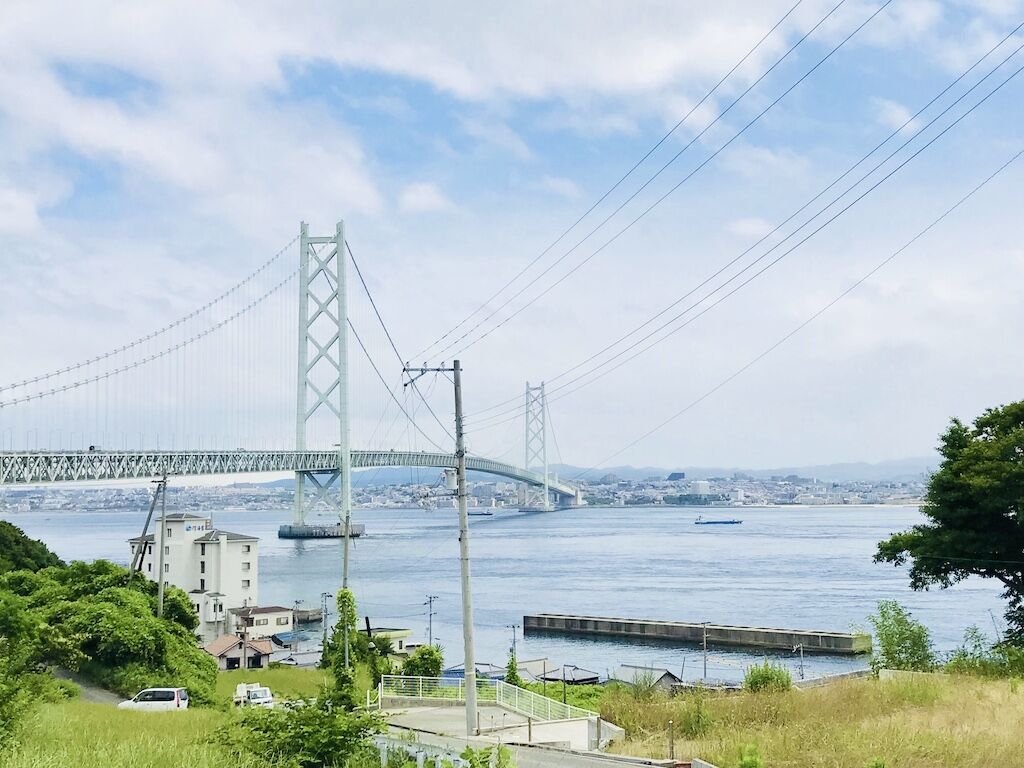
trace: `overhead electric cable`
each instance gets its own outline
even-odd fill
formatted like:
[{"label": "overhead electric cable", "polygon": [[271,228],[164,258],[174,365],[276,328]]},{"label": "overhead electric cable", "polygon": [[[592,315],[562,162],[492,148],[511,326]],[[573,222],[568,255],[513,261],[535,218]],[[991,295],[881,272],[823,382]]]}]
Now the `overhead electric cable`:
[{"label": "overhead electric cable", "polygon": [[350,319],[346,319],[349,328],[375,373],[393,400],[417,432],[419,432],[426,440],[440,451],[444,452],[445,450],[420,428],[401,402],[397,398],[387,383],[355,328]]},{"label": "overhead electric cable", "polygon": [[[1024,22],[1021,22],[916,112],[836,178],[772,229],[692,289],[662,309],[643,323],[570,368],[546,379],[550,383],[557,381],[594,360],[648,326],[722,273],[767,240],[823,196],[896,136],[900,134],[937,101],[947,93],[1019,31],[1024,27]],[[517,395],[468,415],[469,419],[521,400]],[[785,238],[792,237],[822,212],[818,212]],[[995,71],[997,67],[974,86],[975,88]],[[922,133],[923,128],[915,131],[913,139]],[[1020,46],[1014,53],[1021,51]],[[958,101],[968,94],[963,94]],[[906,146],[909,140],[900,147]]]},{"label": "overhead electric cable", "polygon": [[[396,345],[390,332],[380,313],[350,246],[346,240],[345,247],[356,270],[357,275],[370,302],[376,316],[400,365],[404,368],[406,364]],[[420,391],[415,381],[411,381],[411,385],[413,390],[421,400],[434,420],[451,440],[455,440],[449,429],[439,418],[430,405],[428,401]],[[389,394],[395,397],[388,387]]]},{"label": "overhead electric cable", "polygon": [[[822,224],[751,277],[683,323],[631,356],[611,367],[607,368],[610,363],[626,354],[668,327],[722,289],[740,277],[802,230],[877,170],[911,142],[922,135],[924,130],[932,125],[984,82],[1014,56],[1024,48],[1024,42],[969,89],[962,94],[918,132],[911,136],[885,158],[800,226],[770,248],[763,254],[737,272],[692,304],[641,338],[635,341],[606,360],[553,389],[553,393],[564,390],[572,384],[600,371],[588,381],[573,389],[556,396],[555,400],[577,391],[610,373],[666,339],[691,323],[769,269],[802,245],[887,180],[909,162],[972,112],[1017,75],[1022,70],[1018,69],[968,110],[906,159],[888,174]],[[619,340],[632,336],[705,285],[753,249],[757,244],[746,250],[696,287]],[[547,380],[554,381],[561,378],[602,354],[620,342],[615,342],[586,360]],[[497,418],[505,414],[512,414],[521,410],[521,406],[484,417],[484,420]],[[886,143],[886,139],[840,177],[836,181],[844,177],[879,147]],[[918,116],[935,100],[918,112]],[[498,421],[487,426],[495,426],[503,422]],[[916,115],[906,122],[906,125],[915,119]],[[837,182],[833,182],[823,192],[832,187]],[[820,192],[814,199],[820,198]],[[757,242],[763,242],[767,236]]]},{"label": "overhead electric cable", "polygon": [[1024,153],[1023,149],[1018,151],[1008,160],[897,250],[884,259],[833,299],[811,315],[804,321],[748,362],[694,400],[649,430],[604,458],[593,466],[575,475],[573,481],[595,470],[667,426],[708,398],[770,354],[817,319],[878,272],[959,208],[1021,157]]},{"label": "overhead electric cable", "polygon": [[[465,345],[455,354],[460,354],[496,331],[549,293],[617,240],[706,166],[806,79],[888,6],[893,0],[886,1],[845,37],[812,67],[722,145],[660,197],[609,239],[536,295],[531,298],[493,326]],[[525,286],[487,316],[438,353],[443,354],[463,341],[498,312],[524,293],[531,286]],[[574,249],[602,227],[641,191],[643,187],[604,219],[587,237],[580,241]],[[540,274],[541,278],[572,251],[568,251]],[[654,177],[655,178],[677,158],[673,157]]]},{"label": "overhead electric cable", "polygon": [[418,359],[437,345],[441,343],[486,307],[521,277],[560,242],[602,203],[648,159],[658,149],[732,76],[789,17],[801,5],[803,0],[799,0],[750,48],[714,86],[704,94],[676,124],[668,131],[623,175],[602,195],[572,224],[516,274],[473,311],[440,337],[423,349],[416,353],[414,357]]}]

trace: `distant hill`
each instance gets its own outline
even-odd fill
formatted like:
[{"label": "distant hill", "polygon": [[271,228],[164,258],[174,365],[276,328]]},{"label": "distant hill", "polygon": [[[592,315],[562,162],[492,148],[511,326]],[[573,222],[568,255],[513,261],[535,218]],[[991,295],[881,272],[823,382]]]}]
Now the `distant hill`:
[{"label": "distant hill", "polygon": [[729,477],[738,472],[757,478],[766,478],[791,475],[828,481],[844,482],[861,480],[870,482],[901,481],[920,479],[921,475],[937,469],[940,459],[937,455],[885,461],[876,463],[856,462],[761,469],[753,469],[738,467],[643,467],[621,466],[586,470],[570,465],[550,465],[549,470],[568,480],[579,477],[594,481],[611,473],[621,479],[640,480],[650,477],[666,478],[671,472],[685,472],[687,479],[705,479],[713,477]]},{"label": "distant hill", "polygon": [[[624,480],[641,480],[651,477],[666,478],[671,472],[685,472],[687,479],[705,479],[715,477],[729,477],[738,472],[757,478],[793,475],[827,481],[846,482],[852,481],[895,482],[920,479],[921,475],[937,468],[940,459],[937,455],[917,457],[873,463],[857,462],[760,469],[733,467],[644,467],[622,466],[588,469],[566,464],[551,464],[548,470],[563,480],[572,480],[580,477],[593,481],[610,474]],[[442,470],[434,468],[388,468],[358,470],[353,473],[353,485],[358,488],[368,485],[384,485],[433,484],[438,483]],[[287,478],[256,484],[263,487],[293,488],[295,479]],[[471,471],[466,475],[472,481],[502,480],[486,474]],[[243,487],[248,483],[237,483],[236,486]]]}]

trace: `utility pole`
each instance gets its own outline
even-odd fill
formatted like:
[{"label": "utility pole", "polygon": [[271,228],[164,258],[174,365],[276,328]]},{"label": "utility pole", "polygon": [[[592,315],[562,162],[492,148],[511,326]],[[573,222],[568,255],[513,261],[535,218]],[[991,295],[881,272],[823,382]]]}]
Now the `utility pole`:
[{"label": "utility pole", "polygon": [[708,657],[707,650],[707,623],[706,621],[702,623],[703,627],[703,678],[706,683],[708,677],[707,668]]},{"label": "utility pole", "polygon": [[467,503],[468,494],[466,478],[466,451],[464,442],[461,367],[459,360],[454,360],[451,369],[446,367],[411,369],[406,365],[402,371],[407,374],[417,373],[402,385],[407,386],[426,373],[452,372],[453,376],[455,407],[455,449],[459,522],[460,562],[463,620],[464,657],[467,735],[477,735],[479,730],[477,714],[477,702],[471,585],[468,512]]},{"label": "utility pole", "polygon": [[327,599],[333,597],[332,593],[321,592],[322,628],[322,648],[326,648],[327,642],[328,620],[328,608]]},{"label": "utility pole", "polygon": [[165,473],[162,478],[158,483],[157,492],[161,494],[161,505],[160,528],[159,545],[158,578],[158,597],[157,616],[162,618],[164,606],[165,578],[164,572],[165,566],[166,509],[166,493],[167,477]]},{"label": "utility pole", "polygon": [[428,595],[425,604],[428,605],[428,646],[434,646],[433,640],[432,623],[435,612],[433,608],[433,603],[439,597],[436,595]]},{"label": "utility pole", "polygon": [[517,658],[516,641],[516,631],[520,626],[516,624],[512,624],[510,625],[506,625],[506,628],[510,629],[512,633],[512,641],[511,650],[513,658]]}]

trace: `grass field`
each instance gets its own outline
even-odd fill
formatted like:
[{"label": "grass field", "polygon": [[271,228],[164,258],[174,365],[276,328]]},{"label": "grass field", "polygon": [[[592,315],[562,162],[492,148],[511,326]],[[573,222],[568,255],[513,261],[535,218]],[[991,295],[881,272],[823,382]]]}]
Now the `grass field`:
[{"label": "grass field", "polygon": [[312,668],[283,666],[268,669],[223,671],[218,674],[216,689],[216,696],[220,702],[230,704],[237,684],[258,682],[269,687],[277,700],[283,700],[312,697],[316,695],[321,685],[333,682],[333,678],[329,671]]},{"label": "grass field", "polygon": [[638,702],[626,691],[610,695],[601,703],[602,714],[628,731],[628,741],[614,746],[615,752],[648,757],[668,757],[668,720],[673,720],[676,737],[675,753],[679,758],[699,757],[724,768],[737,766],[742,746],[755,743],[767,768],[864,768],[878,758],[886,768],[1007,768],[1024,764],[1024,683],[1017,680],[990,680],[968,677],[923,676],[911,679],[880,681],[870,678],[836,683],[826,687],[784,693],[705,695],[699,704],[694,696]]},{"label": "grass field", "polygon": [[31,717],[20,739],[21,745],[0,759],[3,768],[144,768],[159,766],[174,766],[180,768],[265,768],[265,761],[234,759],[211,741],[218,728],[225,727],[230,721],[231,713],[212,709],[190,709],[182,712],[148,713],[121,711],[109,705],[73,700],[61,703],[42,705]]}]

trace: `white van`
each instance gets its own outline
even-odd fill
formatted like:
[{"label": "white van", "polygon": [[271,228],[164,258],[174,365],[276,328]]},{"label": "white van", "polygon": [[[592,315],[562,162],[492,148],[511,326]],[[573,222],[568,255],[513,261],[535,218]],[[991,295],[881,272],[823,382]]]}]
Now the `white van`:
[{"label": "white van", "polygon": [[189,704],[189,697],[186,689],[180,688],[150,688],[140,692],[134,697],[118,704],[118,709],[149,711],[166,711],[187,709]]}]

